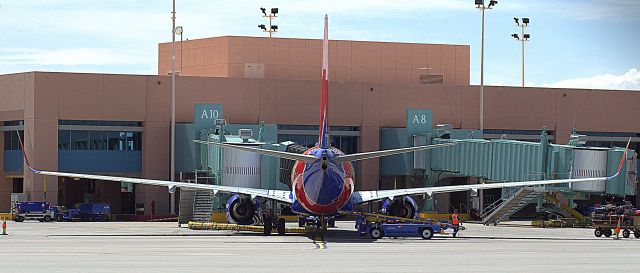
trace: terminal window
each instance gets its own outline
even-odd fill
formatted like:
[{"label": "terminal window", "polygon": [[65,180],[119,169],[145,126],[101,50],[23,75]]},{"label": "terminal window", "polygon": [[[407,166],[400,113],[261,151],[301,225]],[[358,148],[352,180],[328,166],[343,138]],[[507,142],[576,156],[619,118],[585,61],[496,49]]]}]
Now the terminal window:
[{"label": "terminal window", "polygon": [[67,130],[59,130],[58,145],[60,150],[101,150],[124,151],[141,151],[142,133],[140,132],[114,131],[89,131]]}]

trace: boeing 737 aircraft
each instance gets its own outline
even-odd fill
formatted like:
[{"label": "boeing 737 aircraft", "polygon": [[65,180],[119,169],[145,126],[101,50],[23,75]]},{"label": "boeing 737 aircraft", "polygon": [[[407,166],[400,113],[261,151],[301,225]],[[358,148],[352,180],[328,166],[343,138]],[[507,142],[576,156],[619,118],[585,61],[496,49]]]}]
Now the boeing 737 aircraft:
[{"label": "boeing 737 aircraft", "polygon": [[[211,190],[215,194],[222,192],[234,194],[227,203],[227,211],[230,221],[238,223],[246,223],[260,213],[260,199],[264,198],[288,204],[293,212],[302,216],[309,216],[317,219],[318,223],[325,223],[326,219],[338,215],[340,211],[352,211],[355,205],[372,201],[389,200],[394,208],[389,214],[400,217],[413,218],[418,209],[410,195],[430,195],[440,193],[486,189],[606,181],[618,176],[627,153],[626,149],[617,171],[612,177],[547,180],[433,187],[388,190],[354,191],[355,176],[353,166],[351,162],[405,153],[445,147],[456,144],[441,144],[368,152],[346,155],[329,143],[328,106],[328,19],[325,15],[324,24],[324,31],[320,109],[320,124],[317,145],[300,154],[222,143],[195,140],[195,142],[207,145],[215,145],[231,149],[237,149],[274,157],[288,159],[296,161],[292,173],[292,189],[288,191],[178,182],[171,181],[60,172],[32,169],[25,157],[28,166],[35,174],[133,183],[168,187],[170,192],[174,192],[176,188],[203,190]],[[272,218],[263,221],[270,231]],[[278,222],[277,230],[284,229],[284,220]]]}]

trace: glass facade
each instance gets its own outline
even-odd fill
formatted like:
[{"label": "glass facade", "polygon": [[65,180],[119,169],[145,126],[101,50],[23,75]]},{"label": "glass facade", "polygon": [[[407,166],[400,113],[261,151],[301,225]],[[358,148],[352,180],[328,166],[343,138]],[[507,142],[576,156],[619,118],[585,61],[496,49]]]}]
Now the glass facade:
[{"label": "glass facade", "polygon": [[124,151],[140,151],[142,146],[142,132],[114,131],[89,131],[67,130],[58,130],[58,140],[59,150],[101,150]]},{"label": "glass facade", "polygon": [[59,125],[69,125],[92,126],[112,126],[133,127],[142,127],[142,122],[138,121],[114,121],[94,120],[59,120]]},{"label": "glass facade", "polygon": [[[20,143],[18,136],[15,131],[5,131],[4,134],[4,150],[21,150],[21,146]],[[18,131],[20,135],[20,138],[24,139],[24,132],[25,131],[22,130]]]},{"label": "glass facade", "polygon": [[[309,131],[302,134],[278,134],[278,142],[291,141],[303,146],[312,147],[317,143],[318,139],[317,133],[319,129],[319,125],[278,125],[278,130],[286,130]],[[341,136],[331,135],[331,142],[332,146],[336,147],[346,154],[350,154],[357,153],[357,144],[358,136]],[[359,132],[358,127],[350,126],[330,126],[330,132],[343,131],[352,131]]]}]

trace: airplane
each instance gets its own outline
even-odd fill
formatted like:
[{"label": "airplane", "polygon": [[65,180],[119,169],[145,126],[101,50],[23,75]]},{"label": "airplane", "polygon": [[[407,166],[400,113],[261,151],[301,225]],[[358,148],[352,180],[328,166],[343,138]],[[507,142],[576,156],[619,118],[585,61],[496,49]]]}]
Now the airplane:
[{"label": "airplane", "polygon": [[[327,223],[343,211],[353,211],[356,205],[374,201],[384,201],[387,215],[405,218],[414,218],[419,210],[411,195],[426,195],[431,196],[436,193],[467,191],[513,187],[527,187],[560,184],[608,181],[619,175],[628,150],[628,143],[616,173],[609,177],[547,180],[430,187],[387,190],[354,191],[355,176],[352,162],[393,155],[451,146],[455,143],[429,145],[359,153],[347,155],[335,147],[331,146],[328,119],[328,83],[329,79],[328,62],[328,16],[325,15],[322,66],[322,73],[320,107],[320,124],[317,144],[301,154],[223,143],[194,140],[194,142],[207,145],[214,145],[224,148],[241,150],[295,161],[292,172],[292,186],[290,191],[178,182],[173,181],[60,172],[32,169],[24,153],[26,165],[33,173],[41,175],[123,182],[167,187],[172,194],[177,188],[213,191],[214,195],[220,192],[233,194],[226,204],[228,222],[243,224],[264,224],[266,235],[270,234],[274,218],[268,210],[263,210],[260,197],[289,205],[292,211],[302,218],[309,217],[315,219],[318,226],[326,229]],[[279,235],[284,234],[284,219],[278,218],[276,226]],[[254,221],[258,215],[263,215],[258,221]]]}]

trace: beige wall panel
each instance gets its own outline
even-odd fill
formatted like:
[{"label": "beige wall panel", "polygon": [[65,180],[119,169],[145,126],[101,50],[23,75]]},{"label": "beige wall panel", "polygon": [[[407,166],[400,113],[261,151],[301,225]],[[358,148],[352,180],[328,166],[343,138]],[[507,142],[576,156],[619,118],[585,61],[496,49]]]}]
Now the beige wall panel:
[{"label": "beige wall panel", "polygon": [[278,39],[279,38],[272,39],[274,38],[270,38],[262,37],[258,39],[258,46],[261,47],[273,47],[274,45],[274,41]]},{"label": "beige wall panel", "polygon": [[243,46],[239,45],[229,45],[228,48],[228,53],[229,57],[228,62],[230,63],[241,64],[244,62],[243,59]]},{"label": "beige wall panel", "polygon": [[427,52],[427,62],[428,60],[427,66],[435,70],[442,70],[441,54],[432,52]]},{"label": "beige wall panel", "polygon": [[[220,90],[234,90],[234,92],[207,92],[203,93],[199,102],[210,102],[223,103],[225,116],[229,123],[245,123],[258,124],[259,108],[259,83],[260,79],[253,79],[249,80],[232,78],[203,78],[204,86],[214,86]],[[191,116],[193,116],[193,110],[191,110]]]},{"label": "beige wall panel", "polygon": [[203,59],[204,65],[210,66],[213,62],[213,56],[214,52],[213,51],[213,47],[207,47],[203,48]]},{"label": "beige wall panel", "polygon": [[25,101],[24,99],[25,91],[28,86],[33,86],[33,73],[21,73],[14,75],[10,76],[11,86],[9,93],[8,110],[23,110]]},{"label": "beige wall panel", "polygon": [[456,69],[456,63],[455,59],[456,55],[452,53],[447,53],[443,55],[442,56],[441,58],[443,70],[451,71],[455,71]]},{"label": "beige wall panel", "polygon": [[143,173],[158,172],[168,172],[170,159],[170,122],[144,122],[143,143],[143,164],[142,169]]},{"label": "beige wall panel", "polygon": [[272,39],[273,41],[273,46],[278,47],[284,47],[289,48],[290,46],[290,40],[292,39],[286,38],[275,38],[277,39]]},{"label": "beige wall panel", "polygon": [[59,119],[98,120],[102,119],[103,113],[103,77],[96,74],[83,74],[61,73],[59,76],[59,96],[58,100],[59,110]]},{"label": "beige wall panel", "polygon": [[[229,77],[241,78],[244,78],[244,64],[236,63],[231,63],[227,65],[228,70],[227,75]],[[265,76],[266,78],[266,73],[267,69],[265,69]]]},{"label": "beige wall panel", "polygon": [[446,70],[442,73],[444,77],[444,84],[455,84],[456,82],[456,75],[455,71],[451,70]]},{"label": "beige wall panel", "polygon": [[[277,113],[278,103],[277,90],[279,81],[275,80],[259,80],[259,121],[264,122],[268,124],[277,124]],[[283,105],[283,107],[287,107],[287,105]]]},{"label": "beige wall panel", "polygon": [[365,68],[357,67],[353,67],[351,70],[351,77],[352,81],[360,82],[365,81],[366,81],[366,72]]},{"label": "beige wall panel", "polygon": [[[314,81],[278,81],[278,91],[277,98],[279,103],[285,103],[288,107],[277,107],[278,124],[300,124],[317,125],[319,118],[320,81],[316,80]],[[295,103],[289,103],[294,99],[295,99]]]},{"label": "beige wall panel", "polygon": [[[58,83],[59,85],[58,79],[59,73],[35,73],[34,88],[25,87],[27,95],[25,98],[27,102],[33,101],[33,104],[29,103],[25,103],[25,119],[29,118],[44,119],[58,119]],[[34,97],[33,90],[38,90]]]},{"label": "beige wall panel", "polygon": [[330,72],[329,77],[330,81],[336,81],[340,82],[351,81],[351,68],[349,67],[341,67],[343,66],[335,67],[335,66],[330,68]]},{"label": "beige wall panel", "polygon": [[306,66],[305,69],[305,80],[320,80],[322,77],[321,66]]},{"label": "beige wall panel", "polygon": [[[340,83],[332,82],[329,87],[329,121],[331,125],[342,126],[350,126],[362,124],[363,115],[362,117],[363,102],[362,97],[361,84],[352,82],[346,83]],[[320,93],[321,91],[321,87],[319,84],[313,91]]]},{"label": "beige wall panel", "polygon": [[640,132],[640,125],[637,121],[640,116],[640,109],[638,105],[640,101],[640,92],[597,90],[580,90],[576,89],[570,91],[571,95],[572,111],[573,123],[577,126],[578,130],[585,131],[604,131],[617,132],[621,131],[628,132]]},{"label": "beige wall panel", "polygon": [[171,77],[167,76],[146,76],[147,83],[146,116],[145,120],[149,122],[155,122],[160,121],[169,122],[171,118],[170,108],[171,90]]},{"label": "beige wall panel", "polygon": [[485,87],[485,128],[490,129],[541,129],[545,126],[549,128],[555,128],[555,92],[552,90],[547,90],[535,88],[516,88],[494,87]]},{"label": "beige wall panel", "polygon": [[308,49],[322,49],[322,40],[318,39],[304,39],[305,43],[305,47]]},{"label": "beige wall panel", "polygon": [[[213,92],[218,86],[212,85],[208,91],[203,85],[203,80],[209,78],[191,77],[179,77],[176,81],[176,122],[193,122],[194,110],[194,104],[200,102],[208,102],[206,101],[202,101],[202,92]],[[170,112],[170,106],[165,110]],[[217,79],[216,77],[211,79]],[[170,96],[169,98],[169,104],[170,102]]]},{"label": "beige wall panel", "polygon": [[[168,191],[166,187],[153,186],[147,185],[136,185],[135,190],[136,194],[135,195],[136,203],[145,203],[145,215],[150,215],[152,212],[152,208],[151,203],[155,200],[155,208],[156,214],[161,215],[167,215],[169,211],[169,201],[170,199]],[[149,177],[155,179],[166,179],[167,175],[163,173],[158,173],[157,172],[145,174]]]},{"label": "beige wall panel", "polygon": [[196,58],[195,65],[200,66],[204,65],[205,63],[204,52],[204,48],[200,47],[201,48],[196,48]]},{"label": "beige wall panel", "polygon": [[353,67],[365,67],[366,65],[367,51],[366,43],[364,42],[360,42],[352,41],[351,59],[352,57],[351,62]]},{"label": "beige wall panel", "polygon": [[452,124],[456,128],[460,128],[461,122],[461,110],[460,106],[461,100],[460,95],[463,89],[458,86],[452,85],[446,85],[434,84],[432,85],[424,85],[425,89],[424,97],[425,95],[427,98],[428,104],[425,108],[433,110],[433,126],[440,124]]},{"label": "beige wall panel", "polygon": [[414,51],[410,54],[412,54],[411,59],[411,65],[410,69],[415,69],[428,67],[427,64],[427,53],[425,52],[418,52]]},{"label": "beige wall panel", "polygon": [[479,129],[479,91],[479,86],[461,86],[462,90],[461,98],[462,102],[461,108],[462,114],[462,123],[461,128],[466,128]]},{"label": "beige wall panel", "polygon": [[366,82],[360,84],[360,88],[362,93],[362,126],[371,126],[378,127],[380,120],[380,87],[379,83]]},{"label": "beige wall panel", "polygon": [[351,41],[342,40],[339,40],[335,41],[336,45],[336,49],[339,50],[351,50]]},{"label": "beige wall panel", "polygon": [[367,67],[366,70],[366,81],[373,82],[380,82],[382,78],[382,70],[379,68],[375,68]]},{"label": "beige wall panel", "polygon": [[227,43],[225,44],[232,45],[244,45],[244,38],[246,37],[234,36],[227,36]]},{"label": "beige wall panel", "polygon": [[289,49],[290,55],[289,59],[290,65],[305,65],[305,61],[306,55],[305,56],[306,48],[292,47]]},{"label": "beige wall panel", "polygon": [[262,39],[258,37],[242,37],[242,45],[247,46],[258,47],[259,45],[259,39]]},{"label": "beige wall panel", "polygon": [[330,69],[336,66],[349,67],[351,67],[352,62],[351,64],[352,59],[351,50],[349,49],[338,49],[336,52],[337,58],[335,63],[330,63]]},{"label": "beige wall panel", "polygon": [[108,120],[133,120],[142,121],[146,116],[146,100],[147,82],[145,76],[110,75],[104,75],[103,94],[103,119]]},{"label": "beige wall panel", "polygon": [[305,65],[308,66],[313,66],[318,67],[319,70],[321,68],[322,60],[322,49],[320,48],[306,48],[305,57]]},{"label": "beige wall panel", "polygon": [[389,83],[380,84],[380,100],[382,104],[380,108],[380,127],[402,127],[405,123],[405,110],[408,108],[430,108],[426,106],[428,98],[425,96],[424,87],[419,85],[409,85]]},{"label": "beige wall panel", "polygon": [[289,42],[291,48],[304,48],[306,47],[306,43],[304,39],[290,39]]},{"label": "beige wall panel", "polygon": [[396,82],[397,80],[397,69],[382,69],[382,77],[381,81],[384,82]]},{"label": "beige wall panel", "polygon": [[275,47],[274,50],[275,56],[274,63],[280,65],[289,65],[290,63],[290,52],[289,47]]},{"label": "beige wall panel", "polygon": [[277,79],[281,79],[288,80],[289,78],[289,70],[290,66],[286,65],[274,65],[273,68],[274,72],[274,76],[273,78]]},{"label": "beige wall panel", "polygon": [[381,69],[381,58],[382,60],[380,46],[371,48],[367,47],[366,58],[366,68],[372,68]]},{"label": "beige wall panel", "polygon": [[291,65],[290,68],[290,79],[293,80],[304,80],[306,76],[306,73],[305,66]]},{"label": "beige wall panel", "polygon": [[259,61],[257,62],[264,64],[274,64],[274,59],[275,51],[274,47],[260,47],[259,50],[259,56],[258,54]]},{"label": "beige wall panel", "polygon": [[[368,190],[377,189],[379,184],[379,159],[372,159],[361,161],[361,177],[356,179],[356,188],[363,190]],[[362,152],[379,150],[380,136],[379,127],[367,126],[362,126],[361,130],[360,147]]]},{"label": "beige wall panel", "polygon": [[0,111],[9,111],[10,109],[11,94],[13,90],[11,88],[11,84],[12,76],[14,75],[3,75],[1,76],[0,77]]},{"label": "beige wall panel", "polygon": [[381,56],[382,68],[395,69],[397,68],[397,56],[396,43],[382,43],[381,46]]},{"label": "beige wall panel", "polygon": [[400,82],[406,83],[411,82],[412,74],[415,70],[407,69],[398,69],[396,73],[397,81]]}]

